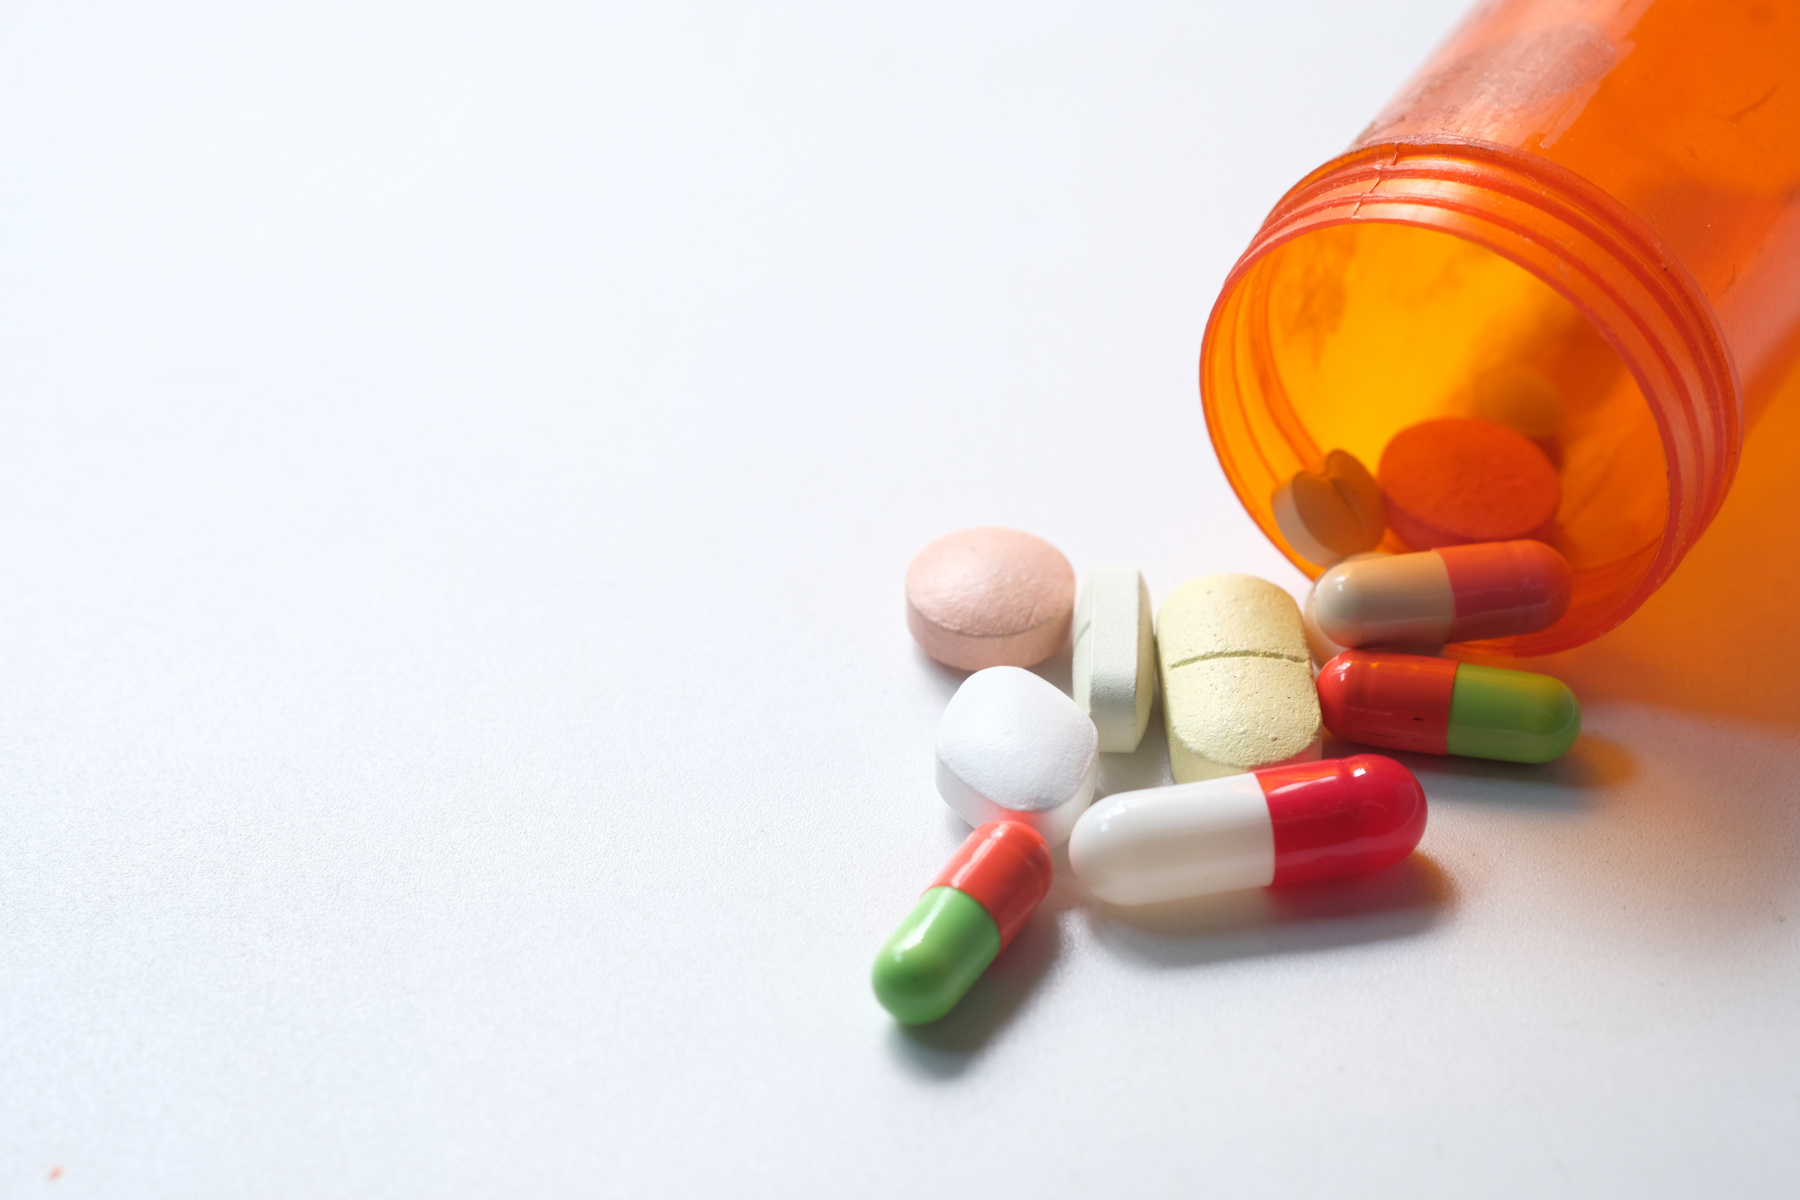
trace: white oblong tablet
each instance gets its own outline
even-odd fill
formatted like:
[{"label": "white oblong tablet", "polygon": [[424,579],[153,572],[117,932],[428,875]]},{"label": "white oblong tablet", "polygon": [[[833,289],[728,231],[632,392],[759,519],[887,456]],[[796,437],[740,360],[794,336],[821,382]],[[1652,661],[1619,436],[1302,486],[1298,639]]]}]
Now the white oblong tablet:
[{"label": "white oblong tablet", "polygon": [[965,680],[948,704],[936,734],[936,779],[939,792],[953,810],[973,827],[997,820],[1015,820],[1031,825],[1052,847],[1066,841],[1075,822],[1092,800],[1098,769],[1098,734],[1092,721],[1067,695],[1037,675],[1017,667],[1001,666],[978,671]]},{"label": "white oblong tablet", "polygon": [[1118,905],[1139,905],[1271,884],[1276,866],[1274,831],[1267,800],[1255,775],[1239,774],[1223,778],[1116,794],[1094,805],[1078,819],[1069,844],[1069,865],[1080,880],[1101,900]]},{"label": "white oblong tablet", "polygon": [[1154,632],[1150,596],[1141,574],[1133,568],[1099,568],[1088,573],[1075,613],[1073,687],[1075,703],[1087,712],[1098,731],[1100,751],[1128,753],[1136,750],[1146,729],[1155,688]]}]

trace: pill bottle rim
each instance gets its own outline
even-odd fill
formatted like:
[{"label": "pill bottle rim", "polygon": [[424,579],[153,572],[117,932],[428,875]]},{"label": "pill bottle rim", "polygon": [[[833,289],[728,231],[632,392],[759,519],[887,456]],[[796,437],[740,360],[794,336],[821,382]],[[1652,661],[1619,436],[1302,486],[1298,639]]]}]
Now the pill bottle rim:
[{"label": "pill bottle rim", "polygon": [[[1522,267],[1560,294],[1595,326],[1632,374],[1656,422],[1667,471],[1667,518],[1658,547],[1639,578],[1608,603],[1566,619],[1550,630],[1480,644],[1488,652],[1522,655],[1551,653],[1587,642],[1621,623],[1667,579],[1716,514],[1733,479],[1741,449],[1744,404],[1735,367],[1711,305],[1690,273],[1635,214],[1586,180],[1540,157],[1489,142],[1436,137],[1359,147],[1313,171],[1278,202],[1227,277],[1209,318],[1199,359],[1202,404],[1212,444],[1236,495],[1272,542],[1310,578],[1323,572],[1288,546],[1247,466],[1261,451],[1238,432],[1247,423],[1222,419],[1248,402],[1238,381],[1267,372],[1270,363],[1258,361],[1259,343],[1241,329],[1255,268],[1279,247],[1329,226],[1381,222],[1437,231],[1481,245]],[[1295,458],[1316,469],[1328,449],[1315,446],[1296,416],[1290,412],[1269,414]]]}]

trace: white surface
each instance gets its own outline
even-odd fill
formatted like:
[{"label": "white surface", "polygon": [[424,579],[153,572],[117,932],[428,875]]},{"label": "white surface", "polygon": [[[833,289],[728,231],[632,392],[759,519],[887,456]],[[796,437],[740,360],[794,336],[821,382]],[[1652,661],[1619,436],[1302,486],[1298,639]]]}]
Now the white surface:
[{"label": "white surface", "polygon": [[[1552,768],[1416,761],[1434,805],[1421,859],[1381,880],[1277,901],[1261,893],[1143,928],[1089,911],[1068,879],[953,1019],[917,1036],[897,1032],[867,992],[871,957],[964,833],[932,789],[931,732],[958,678],[918,655],[902,622],[901,573],[930,538],[983,521],[1042,531],[1083,567],[1137,561],[1157,598],[1200,571],[1256,571],[1301,588],[1228,497],[1207,449],[1193,383],[1201,325],[1220,278],[1279,191],[1350,139],[1454,18],[1457,3],[811,6],[332,4],[10,7],[0,17],[0,565],[0,1193],[23,1196],[1580,1196],[1790,1196],[1800,1184],[1800,816],[1791,767],[1800,748],[1800,533],[1791,531],[1793,418],[1760,429],[1723,522],[1653,606],[1604,642],[1549,664],[1582,692],[1588,735]],[[1156,723],[1139,756],[1104,765],[1107,792],[1158,782]],[[1139,487],[1098,492],[1084,483],[1101,463],[1132,463]]]},{"label": "white surface", "polygon": [[1018,820],[1033,827],[1053,849],[1066,841],[1077,818],[1093,799],[1099,759],[1096,726],[1065,692],[1032,671],[999,665],[973,673],[964,680],[945,707],[935,735],[936,787],[949,806],[973,828],[999,820]]},{"label": "white surface", "polygon": [[1113,905],[1142,905],[1268,885],[1274,879],[1276,864],[1273,826],[1266,797],[1255,775],[1246,774],[1115,794],[1092,806],[1077,823],[1067,853],[1070,869],[1080,883],[1095,896]]}]

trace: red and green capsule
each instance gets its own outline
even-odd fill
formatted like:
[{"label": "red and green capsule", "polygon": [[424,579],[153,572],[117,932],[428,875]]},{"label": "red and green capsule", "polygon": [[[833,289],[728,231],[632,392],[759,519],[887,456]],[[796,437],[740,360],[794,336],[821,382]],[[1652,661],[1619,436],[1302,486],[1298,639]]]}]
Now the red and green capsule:
[{"label": "red and green capsule", "polygon": [[939,1019],[950,1011],[1023,926],[1049,889],[1053,875],[1049,846],[1035,830],[1021,822],[999,821],[980,826],[962,845],[878,955],[871,978],[878,1001],[902,1024],[925,1024]]},{"label": "red and green capsule", "polygon": [[1338,738],[1387,748],[1541,764],[1559,758],[1572,747],[1580,733],[1581,715],[1578,701],[1567,685],[1550,676],[1415,655],[1351,650],[1336,655],[1319,671],[1317,687],[1324,724]]}]

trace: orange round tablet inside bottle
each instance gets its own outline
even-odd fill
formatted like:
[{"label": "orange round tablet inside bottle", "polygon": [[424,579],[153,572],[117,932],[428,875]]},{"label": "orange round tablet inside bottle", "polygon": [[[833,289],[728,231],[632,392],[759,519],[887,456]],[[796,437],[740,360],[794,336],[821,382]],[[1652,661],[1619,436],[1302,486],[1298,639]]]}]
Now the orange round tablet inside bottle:
[{"label": "orange round tablet inside bottle", "polygon": [[1560,496],[1559,477],[1543,451],[1519,433],[1489,420],[1472,418],[1439,418],[1408,427],[1391,438],[1382,454],[1377,478],[1385,496],[1388,528],[1413,551],[1476,542],[1498,542],[1549,536]]},{"label": "orange round tablet inside bottle", "polygon": [[[1384,550],[1418,549],[1441,533],[1473,541],[1485,497],[1507,515],[1504,537],[1535,536],[1561,551],[1575,572],[1571,607],[1551,629],[1483,644],[1487,650],[1538,654],[1584,643],[1622,621],[1669,576],[1724,501],[1745,434],[1800,356],[1800,4],[1747,0],[1501,0],[1478,7],[1346,152],[1307,176],[1279,201],[1226,280],[1204,334],[1200,384],[1210,437],[1232,488],[1268,536],[1310,575],[1321,571],[1284,541],[1270,502],[1280,484],[1342,449],[1377,473],[1391,510]],[[1412,459],[1406,443],[1444,421],[1497,425],[1520,466],[1502,466],[1497,448],[1472,472],[1447,448],[1438,464]],[[1556,484],[1546,523],[1527,534],[1513,527],[1545,501],[1544,470]]]}]

